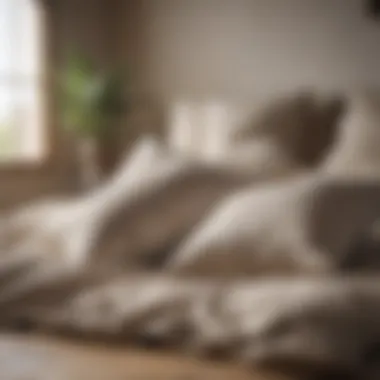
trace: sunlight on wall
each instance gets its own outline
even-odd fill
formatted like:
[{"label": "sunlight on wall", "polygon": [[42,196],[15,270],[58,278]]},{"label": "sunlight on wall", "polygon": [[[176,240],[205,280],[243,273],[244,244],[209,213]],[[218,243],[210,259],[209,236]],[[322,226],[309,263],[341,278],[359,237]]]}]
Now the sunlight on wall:
[{"label": "sunlight on wall", "polygon": [[228,147],[230,140],[230,134],[237,126],[237,110],[233,107],[225,102],[216,100],[201,102],[180,101],[174,104],[170,110],[169,135],[169,142],[171,146],[186,154],[198,156],[208,160],[218,160],[224,153]]},{"label": "sunlight on wall", "polygon": [[25,159],[30,160],[39,159],[43,152],[43,137],[42,86],[43,64],[43,32],[42,9],[40,2],[32,0],[0,0],[0,60],[0,160],[6,160]]}]

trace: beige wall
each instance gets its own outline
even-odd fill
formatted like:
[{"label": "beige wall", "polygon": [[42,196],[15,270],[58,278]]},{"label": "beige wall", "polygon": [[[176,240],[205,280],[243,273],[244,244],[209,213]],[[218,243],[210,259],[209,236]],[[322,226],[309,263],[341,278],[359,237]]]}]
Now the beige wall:
[{"label": "beige wall", "polygon": [[[75,39],[102,64],[106,65],[122,57],[130,78],[130,89],[141,95],[137,102],[146,95],[152,95],[156,100],[217,98],[228,97],[249,99],[303,86],[315,86],[326,89],[343,89],[362,84],[380,84],[380,22],[374,22],[365,16],[364,1],[357,0],[94,0],[88,1],[62,0],[51,2],[54,16],[56,67],[63,61],[68,42]],[[55,147],[55,160],[47,170],[30,172],[0,169],[0,206],[70,188],[73,182],[73,173],[70,159],[73,155],[71,147],[61,135]],[[144,105],[141,114],[137,118],[137,129],[141,134],[144,128],[157,128],[157,124],[144,114]],[[53,121],[51,127],[59,128]]]},{"label": "beige wall", "polygon": [[[327,91],[343,91],[364,85],[380,85],[380,21],[374,21],[367,15],[364,0],[134,0],[124,1],[125,17],[122,46],[122,52],[126,61],[130,65],[137,88],[164,103],[170,117],[168,134],[176,147],[191,154],[218,155],[228,146],[229,133],[235,128],[229,120],[245,120],[243,115],[271,95],[299,88],[316,88]],[[234,106],[243,104],[242,111]]]},{"label": "beige wall", "polygon": [[[316,86],[327,89],[340,89],[365,84],[380,84],[380,21],[374,23],[365,13],[365,2],[361,0],[139,0],[139,6],[141,55],[139,64],[144,67],[145,72],[141,77],[141,82],[146,89],[164,97],[191,96],[253,96],[259,93],[272,93],[302,86]],[[126,25],[137,16],[128,9]]]}]

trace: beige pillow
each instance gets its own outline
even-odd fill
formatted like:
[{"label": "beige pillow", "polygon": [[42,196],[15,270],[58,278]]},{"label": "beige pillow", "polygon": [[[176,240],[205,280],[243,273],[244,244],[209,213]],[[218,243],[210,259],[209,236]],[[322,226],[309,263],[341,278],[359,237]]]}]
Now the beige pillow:
[{"label": "beige pillow", "polygon": [[321,170],[336,176],[365,176],[380,177],[380,91],[374,91],[368,90],[353,94],[349,97],[349,101],[346,113],[338,126],[336,137],[329,153],[321,166]]},{"label": "beige pillow", "polygon": [[324,156],[333,140],[337,123],[343,112],[345,103],[343,98],[336,96],[330,96],[304,91],[300,91],[286,96],[279,96],[270,101],[254,113],[246,126],[240,129],[235,136],[235,142],[260,141],[271,141],[284,156],[302,166],[312,167],[318,164]]}]

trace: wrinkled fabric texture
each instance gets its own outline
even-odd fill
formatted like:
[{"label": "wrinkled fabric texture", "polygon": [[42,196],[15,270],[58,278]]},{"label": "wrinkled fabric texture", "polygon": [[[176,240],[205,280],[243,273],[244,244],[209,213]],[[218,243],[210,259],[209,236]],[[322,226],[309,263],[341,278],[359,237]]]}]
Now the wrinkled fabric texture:
[{"label": "wrinkled fabric texture", "polygon": [[[340,102],[317,102],[309,94],[291,98],[288,104],[283,100],[265,109],[237,140],[220,162],[209,163],[185,157],[150,137],[143,138],[123,161],[114,175],[98,188],[77,198],[53,199],[25,206],[4,216],[0,222],[0,324],[6,329],[25,322],[51,333],[68,332],[85,337],[115,339],[138,344],[153,341],[201,355],[217,352],[247,363],[278,368],[301,368],[307,371],[334,370],[368,379],[376,378],[380,364],[380,287],[376,273],[379,267],[380,161],[376,141],[380,141],[380,102],[377,94],[366,93],[350,98],[342,109]],[[314,131],[319,141],[311,143]],[[306,155],[308,142],[312,151]],[[343,117],[337,118],[338,108]]]}]

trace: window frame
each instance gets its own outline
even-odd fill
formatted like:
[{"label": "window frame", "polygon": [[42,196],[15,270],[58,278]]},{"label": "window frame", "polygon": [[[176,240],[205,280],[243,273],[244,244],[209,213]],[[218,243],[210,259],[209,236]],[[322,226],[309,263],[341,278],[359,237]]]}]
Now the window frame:
[{"label": "window frame", "polygon": [[42,9],[41,16],[42,42],[43,46],[42,51],[42,63],[41,92],[43,130],[44,138],[43,136],[44,151],[41,158],[37,160],[31,160],[22,156],[3,161],[0,160],[0,174],[7,173],[28,173],[50,171],[54,170],[57,166],[58,148],[58,135],[55,105],[55,87],[54,72],[56,57],[56,24],[54,14],[53,2],[50,0],[31,0],[40,3]]}]

